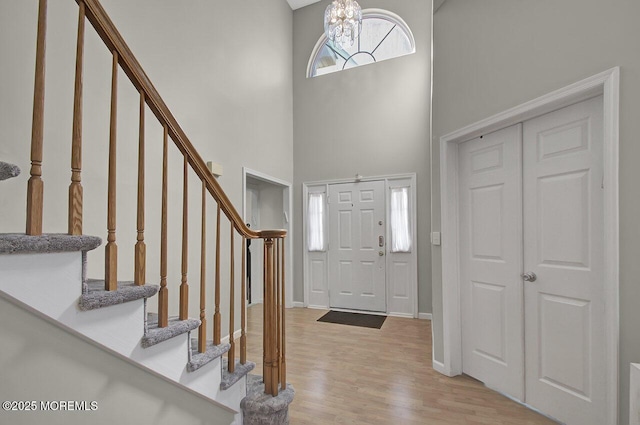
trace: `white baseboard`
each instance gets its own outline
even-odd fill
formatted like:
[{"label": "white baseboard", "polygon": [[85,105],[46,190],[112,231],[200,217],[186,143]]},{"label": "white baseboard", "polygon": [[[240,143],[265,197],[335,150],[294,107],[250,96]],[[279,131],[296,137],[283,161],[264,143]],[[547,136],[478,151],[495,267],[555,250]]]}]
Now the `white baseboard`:
[{"label": "white baseboard", "polygon": [[634,364],[632,363],[630,367],[630,420],[629,425],[640,425],[640,364]]},{"label": "white baseboard", "polygon": [[434,359],[432,359],[432,366],[434,370],[440,373],[448,376],[448,375],[445,370],[445,365],[442,363]]},{"label": "white baseboard", "polygon": [[305,307],[303,302],[298,302],[294,301],[292,304],[292,307],[295,308],[303,308]]},{"label": "white baseboard", "polygon": [[388,313],[388,316],[391,317],[405,318],[412,319],[414,318],[413,314],[401,313],[393,312]]},{"label": "white baseboard", "polygon": [[418,313],[418,319],[423,320],[432,320],[432,313]]},{"label": "white baseboard", "polygon": [[387,316],[387,313],[377,312],[358,310],[350,309],[336,308],[334,307],[329,310],[341,312],[352,313],[366,314],[380,316]]},{"label": "white baseboard", "polygon": [[[240,339],[242,333],[241,329],[237,329],[239,330],[234,331],[234,341],[236,341]],[[226,337],[221,338],[221,343],[229,343],[229,335],[224,336]]]}]

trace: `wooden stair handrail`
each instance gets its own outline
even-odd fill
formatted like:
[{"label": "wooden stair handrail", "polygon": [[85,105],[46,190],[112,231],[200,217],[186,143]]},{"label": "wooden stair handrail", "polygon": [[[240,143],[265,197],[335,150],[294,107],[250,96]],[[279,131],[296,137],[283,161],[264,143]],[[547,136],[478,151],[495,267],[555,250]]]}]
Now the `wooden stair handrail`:
[{"label": "wooden stair handrail", "polygon": [[220,205],[221,209],[232,223],[240,235],[253,239],[258,238],[277,238],[286,236],[286,230],[253,230],[247,227],[240,215],[207,167],[205,163],[184,132],[135,57],[98,0],[75,0],[78,4],[85,3],[86,17],[110,51],[117,53],[120,66],[137,90],[144,93],[147,105],[161,123],[167,127],[169,135],[197,175],[205,184],[208,191]]}]

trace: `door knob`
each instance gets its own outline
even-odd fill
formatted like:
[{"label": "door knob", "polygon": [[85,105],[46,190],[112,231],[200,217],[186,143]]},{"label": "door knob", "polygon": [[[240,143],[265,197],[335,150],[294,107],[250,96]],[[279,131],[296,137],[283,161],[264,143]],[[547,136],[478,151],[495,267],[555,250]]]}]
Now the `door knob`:
[{"label": "door knob", "polygon": [[535,273],[533,272],[527,272],[521,275],[521,277],[525,280],[523,281],[533,282],[537,280],[537,277]]},{"label": "door knob", "polygon": [[384,252],[383,251],[379,251],[379,256],[383,256],[384,254]]}]

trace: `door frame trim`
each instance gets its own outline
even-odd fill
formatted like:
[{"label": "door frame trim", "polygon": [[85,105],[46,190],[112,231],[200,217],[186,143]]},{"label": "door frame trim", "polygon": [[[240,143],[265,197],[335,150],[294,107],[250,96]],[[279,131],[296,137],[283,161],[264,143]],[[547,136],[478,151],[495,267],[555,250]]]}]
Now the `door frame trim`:
[{"label": "door frame trim", "polygon": [[293,250],[292,246],[293,240],[293,236],[292,231],[294,227],[292,222],[293,214],[293,201],[292,184],[286,181],[246,167],[242,167],[242,217],[246,220],[246,199],[247,177],[263,181],[272,185],[282,187],[283,191],[283,210],[285,213],[285,224],[284,228],[287,232],[285,240],[285,251],[286,273],[290,278],[286,279],[285,284],[286,293],[285,294],[285,308],[293,308]]},{"label": "door frame trim", "polygon": [[[308,265],[309,253],[306,248],[307,244],[307,220],[306,213],[308,205],[309,188],[325,186],[324,193],[328,194],[328,186],[334,184],[374,181],[385,181],[385,217],[388,215],[389,199],[389,184],[395,180],[410,180],[411,193],[412,236],[414,243],[414,247],[411,253],[413,262],[412,279],[410,286],[412,312],[408,314],[395,313],[390,310],[389,295],[389,255],[386,255],[385,295],[387,299],[386,306],[386,315],[394,316],[418,318],[418,270],[417,218],[417,173],[399,174],[366,177],[352,178],[335,179],[318,181],[303,182],[302,186],[303,208],[302,212],[303,224],[303,275],[304,307],[308,308],[329,309],[328,293],[326,305],[311,304],[309,299],[310,285],[309,269]],[[385,239],[389,240],[389,222],[385,219],[386,225]],[[324,263],[328,265],[328,250],[326,250],[327,258]]]},{"label": "door frame trim", "polygon": [[605,189],[604,194],[604,252],[605,312],[604,317],[606,337],[606,415],[609,423],[617,423],[619,328],[619,91],[620,70],[618,66],[610,69],[445,135],[440,138],[440,168],[442,260],[442,293],[444,358],[436,370],[450,377],[462,374],[462,341],[459,274],[458,227],[458,144],[509,126],[579,102],[603,94],[604,151],[603,156]]}]

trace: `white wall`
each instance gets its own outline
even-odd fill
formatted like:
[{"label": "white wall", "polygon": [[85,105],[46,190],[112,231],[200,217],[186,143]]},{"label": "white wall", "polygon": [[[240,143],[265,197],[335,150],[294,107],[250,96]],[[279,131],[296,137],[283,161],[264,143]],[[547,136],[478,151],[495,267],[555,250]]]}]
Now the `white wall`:
[{"label": "white wall", "polygon": [[[293,180],[292,111],[292,12],[286,1],[266,2],[256,0],[228,2],[161,0],[102,0],[103,5],[193,144],[203,157],[223,165],[225,174],[218,180],[237,209],[242,205],[242,166],[251,167],[287,181]],[[25,196],[29,170],[29,155],[35,48],[37,0],[15,2],[0,1],[0,55],[8,60],[0,61],[0,159],[18,164],[23,170],[22,176],[0,186],[0,232],[23,232],[25,227]],[[75,1],[49,1],[44,164],[45,200],[44,232],[66,232],[67,190],[69,184],[71,125],[77,10]],[[84,116],[83,183],[85,196],[84,233],[106,238],[106,188],[111,56],[87,23]],[[138,95],[121,71],[119,76],[117,237],[120,280],[132,279],[136,223]],[[157,284],[159,280],[160,193],[162,129],[147,109],[147,138],[146,237],[148,257],[147,282]],[[181,264],[182,158],[170,142],[169,180],[169,270],[170,314],[176,314]],[[200,183],[192,173],[189,182],[189,281],[191,288],[191,317],[198,317],[198,291],[200,276]],[[229,303],[225,287],[228,283],[229,224],[222,219],[223,271],[222,314]],[[209,267],[207,272],[209,284],[213,282],[215,206],[211,200],[208,204]],[[89,254],[89,276],[102,276],[104,249]],[[236,240],[236,259],[242,243]]]},{"label": "white wall", "polygon": [[0,338],[3,342],[3,348],[0,352],[0,398],[4,401],[97,401],[97,410],[84,412],[0,411],[0,422],[21,425],[44,423],[55,425],[93,424],[98,425],[123,424],[158,425],[179,423],[186,425],[215,425],[228,424],[233,421],[233,414],[224,412],[218,407],[130,364],[109,354],[13,304],[0,297],[0,322],[12,325],[0,327]]},{"label": "white wall", "polygon": [[360,5],[365,8],[381,8],[395,13],[404,19],[413,32],[416,42],[416,53],[391,60],[314,78],[306,79],[307,63],[314,47],[323,31],[323,12],[329,2],[324,1],[294,11],[293,73],[294,95],[294,159],[295,163],[294,190],[294,301],[303,301],[302,239],[302,212],[301,183],[353,177],[358,173],[366,177],[416,172],[417,176],[418,252],[418,272],[419,312],[431,312],[431,279],[429,232],[429,121],[431,33],[430,20],[432,2],[408,0],[371,0]]},{"label": "white wall", "polygon": [[[637,164],[640,157],[640,121],[636,118],[640,107],[640,57],[638,51],[640,3],[632,1],[568,0],[560,2],[549,0],[522,2],[495,0],[476,2],[460,0],[447,0],[434,16],[434,78],[433,125],[434,159],[439,158],[438,141],[445,134],[615,66],[621,66],[620,145],[620,356],[619,424],[629,423],[629,363],[640,360],[640,340],[637,329],[640,317],[637,306],[640,301],[640,289],[636,276],[640,275],[640,263],[636,260],[640,249],[640,198],[636,187],[640,177]],[[441,257],[439,248],[433,248],[433,303],[434,349],[436,360],[443,358],[442,333]],[[434,160],[433,204],[434,232],[440,228],[439,164]]]}]

